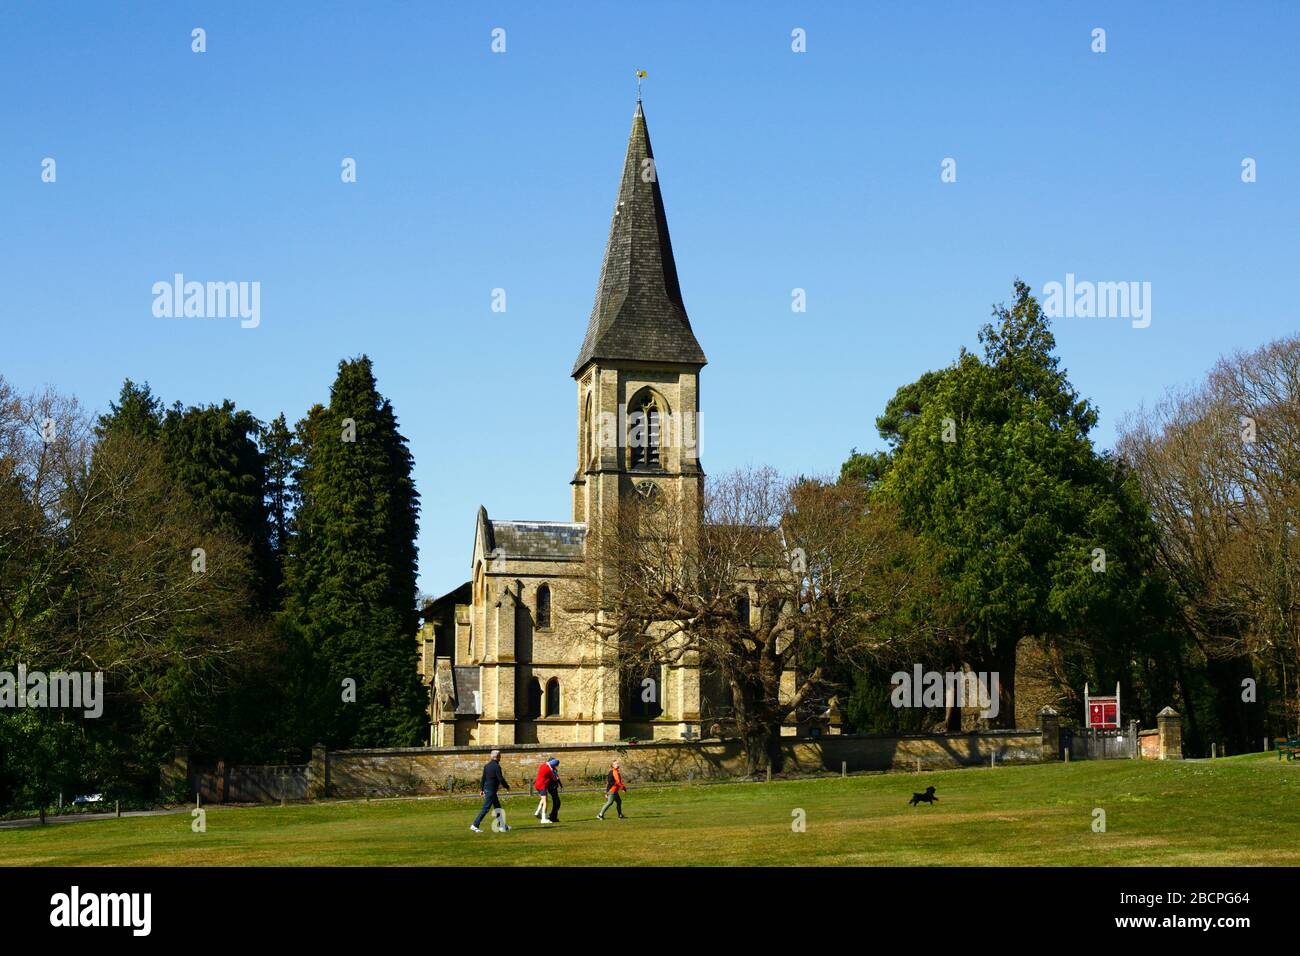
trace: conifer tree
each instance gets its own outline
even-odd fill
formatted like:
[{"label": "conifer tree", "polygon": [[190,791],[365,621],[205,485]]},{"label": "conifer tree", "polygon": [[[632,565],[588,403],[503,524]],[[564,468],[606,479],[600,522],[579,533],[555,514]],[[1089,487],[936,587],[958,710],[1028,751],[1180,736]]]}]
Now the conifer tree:
[{"label": "conifer tree", "polygon": [[122,430],[150,441],[157,440],[160,434],[164,415],[163,402],[152,393],[149,383],[138,385],[128,378],[124,381],[117,403],[110,403],[110,413],[99,416],[95,429],[96,435],[101,438],[116,430]]},{"label": "conifer tree", "polygon": [[270,526],[265,497],[266,470],[263,456],[257,442],[262,424],[249,412],[237,409],[228,399],[221,404],[183,408],[179,402],[166,412],[161,429],[161,443],[169,474],[179,487],[188,493],[200,511],[216,528],[230,533],[249,546],[253,578],[249,587],[264,610],[273,607],[278,584],[271,548]]},{"label": "conifer tree", "polygon": [[418,497],[411,477],[412,459],[390,402],[378,392],[369,358],[341,361],[328,406],[315,406],[298,426],[303,458],[297,481],[301,496],[286,574],[286,612],[307,639],[326,690],[319,715],[323,740],[335,746],[413,745],[422,738],[425,702],[416,671],[414,638],[418,623],[415,605],[418,514]]}]

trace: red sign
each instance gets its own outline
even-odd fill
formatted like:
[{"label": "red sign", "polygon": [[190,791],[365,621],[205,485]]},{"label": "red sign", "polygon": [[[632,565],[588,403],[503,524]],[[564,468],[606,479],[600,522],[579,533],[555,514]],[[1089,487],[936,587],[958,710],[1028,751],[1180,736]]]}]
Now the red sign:
[{"label": "red sign", "polygon": [[1089,728],[1119,728],[1118,711],[1118,703],[1115,699],[1099,698],[1094,698],[1089,701],[1088,724]]}]

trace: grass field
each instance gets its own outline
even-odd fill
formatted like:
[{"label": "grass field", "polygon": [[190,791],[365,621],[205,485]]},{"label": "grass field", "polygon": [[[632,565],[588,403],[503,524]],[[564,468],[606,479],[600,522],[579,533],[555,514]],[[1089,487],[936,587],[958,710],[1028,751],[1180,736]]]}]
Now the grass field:
[{"label": "grass field", "polygon": [[[0,860],[10,865],[698,865],[1300,865],[1300,762],[1280,762],[1270,753],[1200,762],[1109,761],[739,784],[633,788],[624,799],[628,820],[594,820],[601,795],[576,792],[564,798],[561,824],[542,828],[531,815],[536,801],[524,794],[505,799],[510,833],[468,831],[479,800],[436,798],[207,809],[207,833],[193,834],[188,813],[64,824],[0,832]],[[940,799],[935,806],[908,807],[910,793],[934,784]],[[1106,832],[1093,832],[1094,808],[1106,813]],[[792,832],[796,808],[806,814],[806,832]]]}]

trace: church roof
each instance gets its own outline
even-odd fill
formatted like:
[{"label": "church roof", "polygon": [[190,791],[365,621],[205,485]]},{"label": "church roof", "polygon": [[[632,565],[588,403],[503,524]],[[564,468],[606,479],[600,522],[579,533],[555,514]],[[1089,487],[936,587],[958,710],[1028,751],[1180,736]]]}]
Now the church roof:
[{"label": "church roof", "polygon": [[454,697],[456,702],[455,713],[459,716],[477,716],[480,712],[481,707],[476,707],[475,693],[480,691],[480,667],[476,665],[457,665],[452,668],[453,674]]},{"label": "church roof", "polygon": [[586,531],[586,524],[548,521],[509,521],[489,519],[491,549],[505,558],[556,560],[581,560],[583,556],[583,543]]},{"label": "church roof", "polygon": [[585,338],[572,372],[575,377],[591,361],[605,359],[677,363],[701,366],[708,362],[693,333],[682,298],[659,184],[643,109],[638,100],[594,304]]}]

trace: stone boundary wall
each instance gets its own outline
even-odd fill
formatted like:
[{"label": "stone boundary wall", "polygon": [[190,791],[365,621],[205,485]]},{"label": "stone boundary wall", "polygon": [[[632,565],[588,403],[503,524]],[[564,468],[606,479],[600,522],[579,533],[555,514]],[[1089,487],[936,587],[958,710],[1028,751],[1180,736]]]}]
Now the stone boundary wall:
[{"label": "stone boundary wall", "polygon": [[[812,738],[782,738],[785,773],[891,770],[940,769],[1002,762],[1029,763],[1044,760],[1042,731],[1034,729],[930,735],[828,735]],[[503,769],[511,786],[526,793],[541,761],[552,756],[560,759],[560,773],[567,787],[602,786],[611,761],[618,758],[628,784],[744,777],[747,767],[739,739],[672,741],[500,746]],[[340,798],[477,791],[482,768],[493,748],[489,746],[356,750],[329,752],[317,747],[307,773],[309,796]]]},{"label": "stone boundary wall", "polygon": [[[188,784],[192,795],[197,787],[207,802],[277,802],[281,799],[353,798],[477,791],[481,771],[493,747],[359,749],[331,752],[318,744],[306,765],[192,767],[183,748],[160,768],[164,794]],[[998,763],[1032,763],[1060,760],[1060,717],[1052,707],[1039,711],[1040,728],[915,735],[829,734],[816,737],[782,737],[783,772],[801,774],[950,768]],[[611,761],[619,759],[626,782],[637,784],[702,779],[721,780],[746,776],[746,759],[739,739],[714,740],[502,745],[502,766],[513,789],[527,793],[541,760],[558,756],[561,774],[568,789],[602,786]],[[1157,759],[1181,759],[1181,717],[1170,707],[1158,714],[1158,730],[1141,732],[1138,756]]]},{"label": "stone boundary wall", "polygon": [[1138,742],[1140,759],[1159,759],[1160,749],[1159,729],[1139,730]]}]

